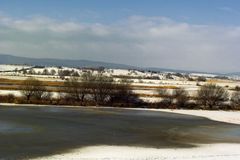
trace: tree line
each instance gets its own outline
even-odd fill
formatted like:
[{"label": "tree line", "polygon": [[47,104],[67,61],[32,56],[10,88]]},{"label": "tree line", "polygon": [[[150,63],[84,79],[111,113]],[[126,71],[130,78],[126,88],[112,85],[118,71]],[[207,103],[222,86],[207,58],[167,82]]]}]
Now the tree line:
[{"label": "tree line", "polygon": [[[113,106],[136,107],[144,107],[167,108],[176,108],[199,109],[240,109],[240,90],[237,90],[230,94],[229,91],[222,87],[215,84],[206,84],[201,86],[194,97],[189,95],[188,91],[182,88],[172,90],[164,89],[159,89],[158,92],[159,97],[161,97],[161,101],[153,103],[147,103],[141,100],[138,95],[134,94],[131,87],[131,83],[127,80],[121,79],[117,82],[111,77],[106,76],[101,72],[94,74],[91,72],[87,72],[78,77],[71,77],[65,81],[63,86],[59,87],[60,89],[57,96],[53,96],[52,92],[49,92],[48,90],[41,81],[32,77],[24,80],[20,88],[23,98],[20,98],[20,103],[29,103],[52,104],[59,105],[63,104],[74,105],[104,105]],[[12,95],[9,95],[5,98],[7,102],[12,102],[17,98]]]},{"label": "tree line", "polygon": [[21,88],[21,92],[24,98],[24,101],[28,103],[33,102],[46,102],[58,104],[84,105],[115,105],[122,106],[135,105],[142,102],[137,95],[133,93],[130,87],[130,82],[125,80],[121,80],[117,82],[114,81],[112,77],[105,76],[101,73],[95,74],[90,73],[92,72],[87,72],[78,77],[71,77],[64,82],[64,86],[60,87],[58,98],[53,98],[52,93],[47,91],[47,89],[42,82],[32,77],[27,79],[22,83]]},{"label": "tree line", "polygon": [[182,88],[176,89],[171,92],[168,90],[164,89],[160,89],[158,92],[162,99],[158,104],[158,106],[165,108],[178,108],[199,109],[207,109],[211,110],[218,109],[234,109],[239,110],[240,108],[240,92],[239,90],[235,91],[231,94],[225,88],[215,84],[210,83],[201,86],[194,97],[191,97],[188,92],[188,91]]}]

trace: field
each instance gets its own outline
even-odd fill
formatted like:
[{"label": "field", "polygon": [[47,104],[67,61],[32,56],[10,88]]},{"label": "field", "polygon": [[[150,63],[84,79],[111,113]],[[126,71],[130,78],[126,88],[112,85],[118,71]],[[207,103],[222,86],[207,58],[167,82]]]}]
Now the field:
[{"label": "field", "polygon": [[[105,69],[104,72],[105,75],[114,77],[115,81],[119,81],[121,79],[126,79],[131,82],[131,89],[143,100],[147,102],[157,102],[161,100],[157,90],[161,89],[165,89],[172,90],[180,88],[183,88],[188,91],[191,97],[195,96],[197,91],[201,85],[208,83],[214,83],[225,88],[231,93],[234,91],[237,86],[240,86],[240,82],[235,78],[228,77],[228,79],[218,79],[216,75],[208,74],[198,74],[194,73],[190,74],[185,74],[162,72],[141,71],[135,70],[110,69]],[[22,96],[21,95],[21,85],[24,80],[29,77],[34,77],[42,81],[43,85],[47,87],[47,91],[52,92],[55,97],[57,97],[58,93],[63,91],[62,88],[64,84],[64,80],[69,78],[69,76],[63,76],[59,75],[59,72],[69,71],[76,73],[80,75],[85,72],[90,71],[94,74],[98,70],[88,69],[82,69],[72,68],[62,67],[64,68],[50,67],[34,68],[33,66],[1,65],[0,68],[0,95],[5,95],[12,94],[18,97]],[[204,77],[207,81],[198,81],[199,77]]]}]

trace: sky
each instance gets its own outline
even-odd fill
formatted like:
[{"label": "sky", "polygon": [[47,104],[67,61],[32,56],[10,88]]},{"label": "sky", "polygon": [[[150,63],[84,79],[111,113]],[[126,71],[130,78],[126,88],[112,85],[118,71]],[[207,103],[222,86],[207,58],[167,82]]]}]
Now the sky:
[{"label": "sky", "polygon": [[37,0],[0,0],[0,53],[26,57],[41,58],[82,59],[127,64],[142,67],[153,67],[177,69],[202,71],[213,72],[239,72],[240,64],[240,56],[239,52],[240,48],[240,0]]}]

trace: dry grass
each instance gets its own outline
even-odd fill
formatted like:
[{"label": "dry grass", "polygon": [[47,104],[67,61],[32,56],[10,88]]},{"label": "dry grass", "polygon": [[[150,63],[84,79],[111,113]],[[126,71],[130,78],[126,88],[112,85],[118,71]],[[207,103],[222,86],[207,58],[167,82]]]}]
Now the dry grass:
[{"label": "dry grass", "polygon": [[179,89],[179,87],[173,86],[153,86],[139,85],[132,85],[131,86],[134,90],[135,88],[146,89]]},{"label": "dry grass", "polygon": [[[16,80],[10,79],[0,78],[0,84],[5,85],[3,84],[10,85],[20,85],[22,84],[24,80]],[[44,86],[53,86],[51,87],[63,86],[64,84],[64,82],[52,81],[40,81],[42,82]]]},{"label": "dry grass", "polygon": [[235,83],[233,81],[220,79],[209,79],[205,82],[210,83]]},{"label": "dry grass", "polygon": [[22,83],[24,81],[20,80],[16,80],[10,79],[0,78],[0,84],[5,84],[14,85],[18,85]]},{"label": "dry grass", "polygon": [[[22,90],[22,88],[21,86],[24,80],[18,80],[10,79],[0,78],[0,90],[18,90],[18,91]],[[64,90],[64,82],[54,81],[41,81],[46,88],[48,92],[64,92],[67,90]],[[131,89],[149,90],[160,89],[178,89],[178,87],[174,86],[156,86],[138,85],[131,85]],[[147,94],[141,93],[143,94],[136,94],[137,96],[142,97],[161,97],[160,95],[156,94]]]},{"label": "dry grass", "polygon": [[[139,85],[131,85],[131,87],[135,89],[135,88],[150,89],[178,89],[178,87],[174,86],[155,86]],[[0,78],[0,84],[5,85],[20,85],[22,84],[24,80],[16,80],[10,79]],[[62,87],[64,86],[64,82],[54,81],[41,81],[44,86],[55,87]]]}]

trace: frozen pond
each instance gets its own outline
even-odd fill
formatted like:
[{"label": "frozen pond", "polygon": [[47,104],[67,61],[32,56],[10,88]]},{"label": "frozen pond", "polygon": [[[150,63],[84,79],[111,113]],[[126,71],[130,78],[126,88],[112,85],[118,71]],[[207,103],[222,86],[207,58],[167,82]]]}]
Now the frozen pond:
[{"label": "frozen pond", "polygon": [[32,128],[19,124],[8,122],[0,121],[0,134],[6,134],[21,133],[27,133],[32,131]]},{"label": "frozen pond", "polygon": [[194,144],[229,143],[240,143],[240,126],[231,124],[216,122],[203,118],[170,113],[135,110],[96,108],[73,108],[51,107],[18,107],[2,106],[0,109],[0,158],[19,159],[24,159],[56,154],[72,149],[84,147],[88,146],[103,145],[132,146],[163,148],[185,148],[194,147]]}]

